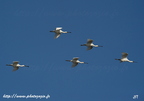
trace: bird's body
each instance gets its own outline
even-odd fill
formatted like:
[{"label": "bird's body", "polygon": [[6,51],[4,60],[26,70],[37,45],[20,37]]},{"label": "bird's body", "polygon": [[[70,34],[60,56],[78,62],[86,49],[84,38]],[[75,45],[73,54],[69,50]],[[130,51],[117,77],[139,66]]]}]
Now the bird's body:
[{"label": "bird's body", "polygon": [[20,66],[19,61],[13,61],[13,64],[7,64],[7,66],[13,66],[13,71],[15,71],[19,69],[19,67],[30,67],[25,65],[21,65]]},{"label": "bird's body", "polygon": [[89,63],[79,61],[78,59],[80,58],[76,57],[71,60],[65,60],[73,63],[72,66],[73,67],[77,66],[79,64],[77,63],[87,64]]},{"label": "bird's body", "polygon": [[92,39],[88,39],[86,44],[82,44],[81,46],[87,46],[87,50],[90,50],[94,47],[102,47],[104,46],[95,45],[93,44],[93,40]]},{"label": "bird's body", "polygon": [[55,34],[54,38],[57,39],[55,38],[61,37],[59,36],[63,33],[70,33],[72,32],[62,31],[62,27],[58,27],[54,30],[49,32],[54,32]]},{"label": "bird's body", "polygon": [[129,62],[133,63],[135,61],[131,61],[127,58],[128,54],[129,53],[125,53],[123,52],[122,54],[122,58],[120,59],[116,59],[114,60],[119,60],[121,62]]}]

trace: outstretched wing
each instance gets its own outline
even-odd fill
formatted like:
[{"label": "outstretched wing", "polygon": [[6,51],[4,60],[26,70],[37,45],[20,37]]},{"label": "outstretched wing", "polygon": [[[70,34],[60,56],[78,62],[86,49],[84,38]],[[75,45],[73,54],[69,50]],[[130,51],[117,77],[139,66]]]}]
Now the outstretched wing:
[{"label": "outstretched wing", "polygon": [[94,41],[92,39],[88,39],[87,42],[87,44],[90,44]]},{"label": "outstretched wing", "polygon": [[124,53],[123,51],[122,56],[122,58],[126,58],[128,55],[128,53]]},{"label": "outstretched wing", "polygon": [[14,67],[13,70],[14,71],[18,70],[20,68],[18,67]]},{"label": "outstretched wing", "polygon": [[72,66],[73,67],[77,66],[79,64],[77,63],[73,63]]},{"label": "outstretched wing", "polygon": [[63,28],[61,27],[56,27],[56,30],[61,30]]},{"label": "outstretched wing", "polygon": [[76,57],[72,59],[75,60],[75,61],[79,59],[79,57]]},{"label": "outstretched wing", "polygon": [[77,63],[77,61],[79,58],[80,57],[76,57],[72,59],[72,61],[73,63]]},{"label": "outstretched wing", "polygon": [[60,38],[60,33],[55,33],[54,39],[58,38],[59,36]]},{"label": "outstretched wing", "polygon": [[17,65],[19,62],[20,61],[13,61],[13,65]]},{"label": "outstretched wing", "polygon": [[87,50],[91,50],[93,47],[91,46],[87,46]]}]

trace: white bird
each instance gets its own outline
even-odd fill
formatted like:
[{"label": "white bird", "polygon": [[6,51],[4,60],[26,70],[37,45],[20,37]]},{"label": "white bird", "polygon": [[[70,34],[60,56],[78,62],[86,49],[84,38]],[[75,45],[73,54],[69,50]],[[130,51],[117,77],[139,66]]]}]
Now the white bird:
[{"label": "white bird", "polygon": [[137,63],[135,61],[131,61],[127,58],[128,54],[129,53],[124,53],[123,51],[122,56],[122,58],[120,59],[116,59],[114,60],[119,60],[121,62],[128,62],[135,63],[133,62]]},{"label": "white bird", "polygon": [[72,65],[72,67],[74,67],[78,65],[78,63],[87,64],[89,63],[79,61],[79,59],[78,61],[79,57],[76,57],[71,60],[66,60],[66,61],[74,63]]},{"label": "white bird", "polygon": [[26,65],[21,65],[20,66],[19,61],[13,61],[13,64],[6,64],[6,66],[13,66],[13,71],[15,71],[19,69],[19,67],[30,67]]},{"label": "white bird", "polygon": [[94,45],[92,42],[94,41],[91,39],[87,39],[87,43],[85,44],[80,45],[83,46],[87,46],[87,50],[90,50],[94,47],[102,47],[104,46]]},{"label": "white bird", "polygon": [[72,32],[62,31],[62,27],[58,27],[54,30],[49,32],[54,32],[55,34],[54,39],[58,38],[61,34],[62,33],[70,33]]}]

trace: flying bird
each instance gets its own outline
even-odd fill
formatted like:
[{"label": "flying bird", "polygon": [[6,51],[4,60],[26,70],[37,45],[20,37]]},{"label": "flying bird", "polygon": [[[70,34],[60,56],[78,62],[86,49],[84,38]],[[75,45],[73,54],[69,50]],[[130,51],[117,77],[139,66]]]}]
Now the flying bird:
[{"label": "flying bird", "polygon": [[137,63],[135,61],[131,61],[127,58],[128,54],[129,53],[124,53],[123,51],[122,56],[122,58],[120,59],[116,59],[114,60],[119,60],[121,62],[128,62],[135,63],[133,62]]},{"label": "flying bird", "polygon": [[19,61],[13,61],[13,63],[11,64],[6,64],[6,66],[13,66],[13,71],[15,71],[19,69],[19,67],[30,67],[26,65],[21,65],[20,66]]},{"label": "flying bird", "polygon": [[80,45],[83,46],[87,46],[87,50],[90,50],[94,47],[104,47],[99,45],[95,45],[94,46],[93,41],[92,39],[87,39],[87,43],[85,44]]},{"label": "flying bird", "polygon": [[62,27],[56,27],[56,29],[49,32],[54,32],[55,34],[54,39],[58,38],[58,36],[59,38],[62,33],[70,33],[72,32],[62,31]]},{"label": "flying bird", "polygon": [[83,64],[87,64],[89,63],[79,61],[79,59],[78,61],[79,57],[76,57],[71,60],[66,60],[66,61],[74,63],[72,64],[72,68],[73,67],[77,66],[79,62],[80,63]]}]

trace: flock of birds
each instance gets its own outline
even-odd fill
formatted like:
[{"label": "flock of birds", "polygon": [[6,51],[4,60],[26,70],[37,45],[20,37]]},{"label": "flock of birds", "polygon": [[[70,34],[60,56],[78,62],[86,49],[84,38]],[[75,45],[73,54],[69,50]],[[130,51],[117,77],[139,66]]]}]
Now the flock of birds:
[{"label": "flock of birds", "polygon": [[[58,38],[58,36],[59,38],[61,34],[66,33],[72,33],[67,31],[62,31],[62,27],[58,27],[54,30],[53,30],[49,32],[54,32],[55,34],[54,39]],[[93,40],[92,39],[88,39],[86,44],[82,44],[81,46],[87,46],[87,50],[90,50],[94,47],[104,47],[102,46],[93,44]],[[21,67],[30,67],[26,65],[21,65],[20,66],[19,61],[13,61],[13,63],[12,64],[8,64],[5,66],[12,66],[13,67],[13,71],[15,71],[19,69]],[[79,61],[79,57],[75,57],[71,60],[66,60],[66,61],[74,63],[72,64],[72,68],[73,67],[77,66],[79,63],[83,64],[87,64],[89,63]],[[123,51],[121,59],[116,59],[114,60],[119,60],[121,62],[126,62],[137,63],[134,61],[132,61],[127,58],[128,54],[129,53],[124,53]]]}]

